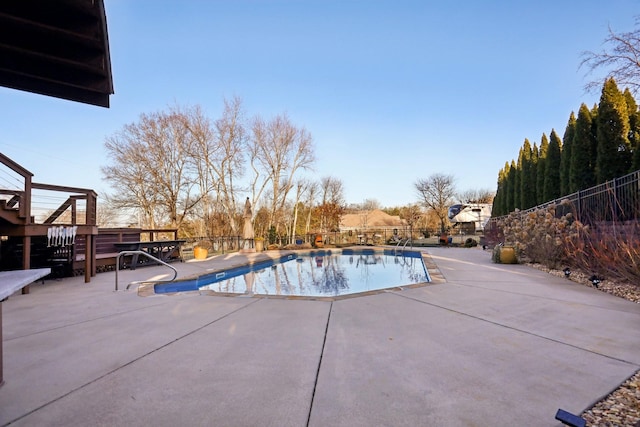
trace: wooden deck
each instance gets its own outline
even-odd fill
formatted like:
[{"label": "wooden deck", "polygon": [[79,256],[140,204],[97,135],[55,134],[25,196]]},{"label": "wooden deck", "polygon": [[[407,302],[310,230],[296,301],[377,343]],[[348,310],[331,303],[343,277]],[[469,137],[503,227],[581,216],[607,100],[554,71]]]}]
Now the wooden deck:
[{"label": "wooden deck", "polygon": [[[7,157],[0,153],[0,167],[5,166],[8,174],[19,178],[22,188],[0,188],[0,271],[15,270],[27,270],[33,268],[50,268],[53,276],[61,277],[65,276],[83,274],[87,283],[100,271],[114,269],[119,250],[115,245],[121,243],[160,240],[177,240],[177,229],[166,230],[131,228],[97,228],[97,195],[93,190],[81,188],[38,183],[32,181],[33,174]],[[39,193],[46,193],[47,201],[58,200],[59,205],[52,209],[42,205],[34,206],[34,189]],[[22,293],[28,293],[28,285]]]}]

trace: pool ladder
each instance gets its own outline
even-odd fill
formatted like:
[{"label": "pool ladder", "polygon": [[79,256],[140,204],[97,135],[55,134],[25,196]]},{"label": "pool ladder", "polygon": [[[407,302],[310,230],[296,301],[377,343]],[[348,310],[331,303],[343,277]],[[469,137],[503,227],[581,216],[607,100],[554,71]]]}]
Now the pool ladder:
[{"label": "pool ladder", "polygon": [[[407,238],[404,243],[402,247],[402,248],[403,253],[407,245],[411,240],[410,238]],[[396,245],[395,250],[394,248],[394,253],[397,252],[399,244],[402,243],[402,239],[400,239]]]},{"label": "pool ladder", "polygon": [[[177,276],[178,272],[174,267],[159,259],[155,257],[147,252],[139,250],[132,250],[130,251],[123,251],[119,253],[116,259],[115,282],[115,291],[118,291],[118,275],[120,264],[120,260],[121,256],[126,255],[143,255],[158,263],[168,267],[173,270],[174,274],[173,278],[166,280],[154,280],[153,283],[162,282],[171,282],[175,280]],[[138,285],[149,281],[135,281],[127,284],[126,290],[130,290],[129,289],[131,285]]]}]

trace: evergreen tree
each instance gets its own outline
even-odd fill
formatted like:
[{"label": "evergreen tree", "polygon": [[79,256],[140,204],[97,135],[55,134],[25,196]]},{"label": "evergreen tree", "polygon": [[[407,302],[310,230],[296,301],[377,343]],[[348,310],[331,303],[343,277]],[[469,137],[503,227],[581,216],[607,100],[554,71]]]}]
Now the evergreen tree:
[{"label": "evergreen tree", "polygon": [[595,175],[592,164],[592,148],[594,144],[594,140],[592,132],[592,124],[591,113],[586,105],[583,103],[580,107],[576,121],[574,137],[572,145],[572,155],[570,167],[570,191],[571,193],[589,188],[595,184]]},{"label": "evergreen tree", "polygon": [[595,181],[596,170],[597,148],[598,143],[597,141],[598,105],[594,103],[590,113],[591,113],[591,120],[592,124],[591,129],[592,139],[592,144],[590,153],[590,164],[593,171],[594,177],[594,183]]},{"label": "evergreen tree", "polygon": [[533,155],[533,150],[528,139],[525,138],[523,145],[520,151],[518,162],[518,168],[520,172],[520,198],[519,200],[521,209],[527,209],[534,206],[536,201],[535,194],[536,183],[535,178],[535,172],[534,164],[532,159]]},{"label": "evergreen tree", "polygon": [[509,172],[510,166],[508,162],[505,162],[505,165],[503,169],[501,178],[502,180],[502,194],[499,207],[503,215],[510,213],[508,201],[509,199]]},{"label": "evergreen tree", "polygon": [[504,168],[501,169],[498,174],[497,188],[492,207],[492,216],[498,216],[505,215],[509,213],[506,206],[506,197],[505,190],[506,190],[508,169],[509,165],[506,161]]},{"label": "evergreen tree", "polygon": [[572,153],[572,144],[574,136],[576,119],[574,112],[571,112],[563,137],[560,179],[560,191],[562,196],[570,194],[570,186],[569,182],[571,157]]},{"label": "evergreen tree", "polygon": [[519,209],[525,209],[524,205],[523,188],[523,184],[524,168],[523,164],[524,158],[524,152],[523,147],[520,147],[518,157],[516,164],[516,179],[514,195],[514,202],[516,205],[515,207]]},{"label": "evergreen tree", "polygon": [[[504,184],[504,198],[503,211],[508,213],[513,206],[513,189],[512,185],[511,178],[513,178],[513,174],[511,172],[511,164],[507,168],[505,165]],[[505,213],[502,214],[505,215]]]},{"label": "evergreen tree", "polygon": [[609,78],[605,82],[598,107],[597,128],[597,147],[596,170],[597,183],[602,183],[627,173],[631,166],[631,149],[629,141],[629,114],[627,108],[627,102],[624,96],[619,90],[613,78]]},{"label": "evergreen tree", "polygon": [[502,215],[500,207],[500,202],[501,194],[503,190],[503,183],[500,178],[503,172],[503,169],[500,169],[498,173],[497,185],[496,186],[495,196],[492,202],[492,215],[497,216]]},{"label": "evergreen tree", "polygon": [[541,138],[541,142],[540,147],[536,156],[535,143],[534,146],[534,157],[538,157],[537,158],[536,171],[536,205],[542,204],[547,201],[544,197],[544,185],[546,177],[546,161],[548,153],[549,143],[548,138],[544,132]]},{"label": "evergreen tree", "polygon": [[515,174],[515,178],[516,182],[514,184],[515,188],[514,189],[514,198],[515,208],[523,210],[523,205],[522,182],[522,176],[523,174],[521,161],[522,151],[521,147],[519,154],[519,158],[516,162]]},{"label": "evergreen tree", "polygon": [[632,164],[629,172],[633,172],[640,169],[640,113],[638,110],[638,106],[633,96],[627,87],[624,94],[627,104],[627,108],[629,115],[629,123],[630,127],[629,136],[629,140],[632,151]]},{"label": "evergreen tree", "polygon": [[550,135],[550,140],[545,162],[543,197],[544,202],[556,199],[562,196],[560,189],[561,155],[562,142],[553,128]]},{"label": "evergreen tree", "polygon": [[512,212],[519,207],[520,199],[519,176],[516,164],[514,160],[512,160],[509,170],[508,177],[507,200],[508,212]]},{"label": "evergreen tree", "polygon": [[537,145],[538,144],[534,142],[531,152],[531,164],[529,180],[532,186],[532,196],[531,194],[532,199],[531,203],[534,203],[530,207],[536,206],[537,202],[537,165],[539,157],[539,150]]}]

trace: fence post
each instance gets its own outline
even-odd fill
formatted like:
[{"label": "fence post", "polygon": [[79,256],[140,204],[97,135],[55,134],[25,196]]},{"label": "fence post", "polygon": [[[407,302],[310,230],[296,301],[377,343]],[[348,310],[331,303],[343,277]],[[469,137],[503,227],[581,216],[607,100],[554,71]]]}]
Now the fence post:
[{"label": "fence post", "polygon": [[582,216],[582,201],[581,192],[582,191],[578,190],[577,195],[577,213],[576,211],[577,220],[583,223],[584,223]]},{"label": "fence post", "polygon": [[625,215],[624,210],[622,207],[622,200],[621,193],[622,189],[619,184],[620,180],[619,178],[614,178],[614,194],[613,192],[614,200],[614,220],[621,221],[625,221]]}]

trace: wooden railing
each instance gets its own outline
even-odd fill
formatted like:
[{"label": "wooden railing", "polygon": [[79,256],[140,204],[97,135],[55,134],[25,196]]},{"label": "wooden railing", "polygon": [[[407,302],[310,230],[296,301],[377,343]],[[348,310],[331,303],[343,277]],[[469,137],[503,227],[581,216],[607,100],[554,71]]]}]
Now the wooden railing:
[{"label": "wooden railing", "polygon": [[0,190],[0,194],[11,195],[11,203],[6,203],[12,206],[18,205],[18,217],[25,220],[26,225],[30,223],[31,195],[31,187],[33,174],[0,152],[0,162],[22,177],[24,185],[22,190]]},{"label": "wooden railing", "polygon": [[[18,268],[31,269],[32,253],[32,238],[46,239],[52,227],[72,227],[78,236],[82,236],[89,241],[98,233],[97,226],[97,194],[91,189],[36,183],[32,181],[33,174],[0,152],[0,163],[13,171],[18,181],[17,188],[0,189],[0,215],[5,221],[0,222],[0,234],[8,239],[19,240],[13,245],[20,248],[20,256],[22,260]],[[45,192],[64,193],[62,197],[63,202],[50,213],[51,209],[44,207],[36,207],[37,202],[34,201],[34,190]],[[86,251],[84,258],[87,262],[85,269],[85,281],[89,283],[91,275],[95,274],[89,261],[95,258],[92,244],[84,246]],[[54,200],[60,196],[47,197],[47,201]],[[23,292],[28,293],[28,287],[24,287]],[[82,209],[78,206],[81,201],[83,205]]]}]

